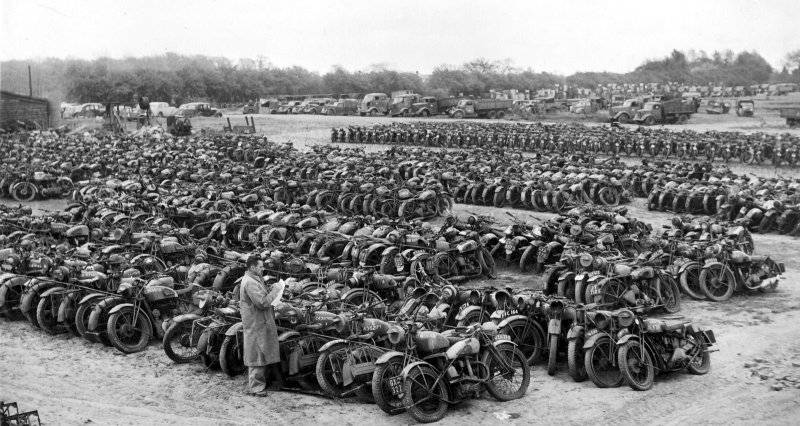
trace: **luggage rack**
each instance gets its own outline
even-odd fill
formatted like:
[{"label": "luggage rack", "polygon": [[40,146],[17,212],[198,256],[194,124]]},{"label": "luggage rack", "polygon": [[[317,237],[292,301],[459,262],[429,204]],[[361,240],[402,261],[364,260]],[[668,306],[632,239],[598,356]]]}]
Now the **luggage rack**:
[{"label": "luggage rack", "polygon": [[37,410],[29,411],[20,413],[16,402],[6,403],[0,400],[0,426],[37,426],[41,425],[39,415]]}]

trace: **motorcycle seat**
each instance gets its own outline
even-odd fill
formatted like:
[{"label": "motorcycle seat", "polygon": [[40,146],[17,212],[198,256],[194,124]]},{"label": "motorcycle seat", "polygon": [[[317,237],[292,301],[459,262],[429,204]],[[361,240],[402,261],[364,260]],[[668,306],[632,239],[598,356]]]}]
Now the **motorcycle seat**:
[{"label": "motorcycle seat", "polygon": [[686,326],[686,323],[682,321],[676,322],[667,322],[663,320],[655,319],[647,319],[644,321],[646,326],[647,332],[655,333],[672,331],[681,330]]}]

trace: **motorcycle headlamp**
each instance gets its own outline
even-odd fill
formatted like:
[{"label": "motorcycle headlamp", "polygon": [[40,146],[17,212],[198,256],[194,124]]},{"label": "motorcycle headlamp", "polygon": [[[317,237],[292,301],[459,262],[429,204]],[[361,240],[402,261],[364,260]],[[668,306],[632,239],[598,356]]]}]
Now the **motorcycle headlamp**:
[{"label": "motorcycle headlamp", "polygon": [[634,313],[628,309],[621,309],[617,314],[617,320],[618,324],[622,327],[628,327],[632,325],[634,321],[635,317]]}]

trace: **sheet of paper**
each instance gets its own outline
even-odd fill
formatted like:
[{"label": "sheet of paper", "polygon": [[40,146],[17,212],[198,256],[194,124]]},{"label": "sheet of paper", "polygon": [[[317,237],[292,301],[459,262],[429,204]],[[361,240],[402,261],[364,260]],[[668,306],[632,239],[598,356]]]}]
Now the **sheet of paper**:
[{"label": "sheet of paper", "polygon": [[282,297],[283,294],[286,287],[286,284],[284,280],[281,280],[276,283],[272,285],[280,286],[278,294],[271,304],[273,307],[276,306],[281,303]]}]

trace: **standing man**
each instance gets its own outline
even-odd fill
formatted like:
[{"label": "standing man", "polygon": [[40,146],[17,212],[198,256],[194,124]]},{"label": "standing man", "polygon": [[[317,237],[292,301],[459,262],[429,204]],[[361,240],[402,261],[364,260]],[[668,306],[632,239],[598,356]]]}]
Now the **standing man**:
[{"label": "standing man", "polygon": [[277,331],[274,319],[272,303],[278,298],[282,292],[281,284],[266,285],[263,279],[264,262],[256,255],[250,255],[246,262],[247,271],[242,279],[240,290],[240,310],[243,324],[244,346],[244,363],[248,368],[248,381],[246,391],[249,395],[260,396],[266,396],[266,375],[268,365],[273,374],[273,385],[280,386],[280,360]]}]

